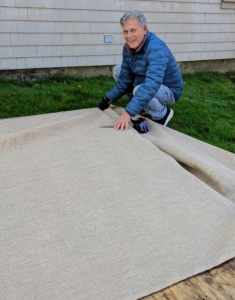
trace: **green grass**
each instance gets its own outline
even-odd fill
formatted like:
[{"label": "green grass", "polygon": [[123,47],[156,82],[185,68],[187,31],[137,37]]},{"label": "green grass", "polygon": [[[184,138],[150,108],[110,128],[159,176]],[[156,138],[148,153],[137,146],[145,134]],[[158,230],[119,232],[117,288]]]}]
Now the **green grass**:
[{"label": "green grass", "polygon": [[[179,101],[173,107],[175,114],[168,127],[176,130],[216,146],[235,153],[235,72],[230,72],[225,74],[219,73],[209,73],[187,74],[183,75],[185,86],[183,94]],[[57,75],[49,78],[39,80],[35,82],[25,82],[17,80],[8,81],[0,79],[1,94],[0,95],[0,118],[5,118],[25,116],[77,109],[96,107],[106,92],[112,88],[114,84],[112,77],[102,76],[88,78]],[[120,106],[125,106],[128,102],[125,96],[116,103]]]},{"label": "green grass", "polygon": [[170,123],[169,127],[191,136],[229,151],[235,153],[235,73],[222,74],[220,73],[202,73],[198,74],[184,75],[185,88],[182,97],[174,106],[175,116]]}]

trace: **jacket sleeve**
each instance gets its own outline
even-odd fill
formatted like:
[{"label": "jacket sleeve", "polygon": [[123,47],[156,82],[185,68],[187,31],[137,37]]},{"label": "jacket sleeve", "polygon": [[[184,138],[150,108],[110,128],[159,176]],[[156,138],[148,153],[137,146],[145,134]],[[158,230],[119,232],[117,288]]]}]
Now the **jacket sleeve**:
[{"label": "jacket sleeve", "polygon": [[146,50],[146,55],[145,60],[146,58],[147,67],[145,79],[143,83],[138,89],[136,93],[132,99],[128,104],[125,109],[130,115],[134,116],[140,112],[157,93],[162,83],[169,59],[168,55],[169,56],[166,45],[163,43],[154,43],[153,45],[149,44]]},{"label": "jacket sleeve", "polygon": [[[127,93],[129,87],[132,83],[131,69],[127,61],[124,57],[124,54],[123,57],[120,74],[117,82],[113,89],[106,93],[106,96],[113,102],[117,101],[120,98]],[[123,48],[123,52],[125,51]]]}]

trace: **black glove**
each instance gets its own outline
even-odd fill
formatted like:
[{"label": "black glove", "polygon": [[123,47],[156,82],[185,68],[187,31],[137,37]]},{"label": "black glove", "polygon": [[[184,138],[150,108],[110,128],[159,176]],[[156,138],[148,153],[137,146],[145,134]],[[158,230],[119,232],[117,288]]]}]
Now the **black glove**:
[{"label": "black glove", "polygon": [[104,97],[103,98],[98,107],[99,109],[103,111],[104,110],[108,108],[109,108],[110,105],[112,101],[107,97],[106,96]]},{"label": "black glove", "polygon": [[132,120],[131,118],[131,122],[132,121],[134,125],[133,128],[139,132],[140,133],[145,133],[149,131],[150,130],[150,126],[148,122],[145,118],[139,118],[136,120]]}]

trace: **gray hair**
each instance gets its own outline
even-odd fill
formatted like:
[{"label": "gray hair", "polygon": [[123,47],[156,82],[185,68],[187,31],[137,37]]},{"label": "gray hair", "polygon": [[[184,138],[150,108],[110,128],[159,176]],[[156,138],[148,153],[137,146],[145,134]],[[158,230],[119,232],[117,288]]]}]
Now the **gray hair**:
[{"label": "gray hair", "polygon": [[133,19],[135,18],[139,20],[141,27],[143,27],[146,23],[146,19],[144,15],[140,11],[136,10],[132,11],[130,11],[124,14],[122,18],[120,19],[120,23],[122,27],[123,27],[123,26],[129,19]]}]

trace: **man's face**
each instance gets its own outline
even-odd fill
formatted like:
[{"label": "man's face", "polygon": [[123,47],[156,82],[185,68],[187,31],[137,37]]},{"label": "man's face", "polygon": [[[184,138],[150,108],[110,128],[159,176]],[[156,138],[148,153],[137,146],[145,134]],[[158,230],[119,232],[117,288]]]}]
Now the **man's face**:
[{"label": "man's face", "polygon": [[145,24],[142,28],[139,21],[137,18],[132,18],[134,19],[129,19],[123,26],[123,32],[125,41],[126,41],[130,48],[135,49],[140,45],[143,40],[145,35],[146,35],[147,30],[147,26]]}]

